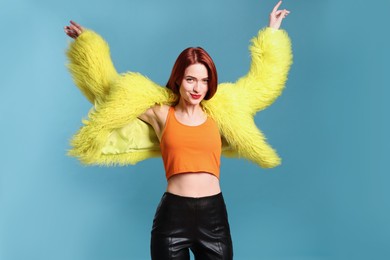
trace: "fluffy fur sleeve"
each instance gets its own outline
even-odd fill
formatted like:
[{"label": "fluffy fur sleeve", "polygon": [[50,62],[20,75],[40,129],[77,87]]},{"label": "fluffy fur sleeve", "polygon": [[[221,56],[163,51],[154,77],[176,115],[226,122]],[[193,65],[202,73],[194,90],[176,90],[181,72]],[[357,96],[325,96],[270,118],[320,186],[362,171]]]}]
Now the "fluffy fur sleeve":
[{"label": "fluffy fur sleeve", "polygon": [[242,102],[244,100],[242,96],[232,94],[236,86],[233,84],[227,83],[223,83],[218,86],[218,92],[211,100],[203,101],[204,107],[207,112],[217,123],[221,132],[227,143],[223,151],[223,155],[229,157],[241,157],[253,162],[264,168],[270,168],[278,166],[281,162],[281,160],[274,149],[267,143],[265,137],[255,124],[253,116],[250,111],[248,106]]},{"label": "fluffy fur sleeve", "polygon": [[259,31],[258,35],[252,39],[251,44],[249,48],[251,53],[251,63],[249,72],[243,77],[238,80],[235,84],[237,92],[244,92],[239,95],[244,97],[243,104],[247,105],[251,112],[255,113],[271,105],[281,93],[285,85],[290,67],[292,63],[292,56],[291,43],[286,31],[266,27]]},{"label": "fluffy fur sleeve", "polygon": [[117,79],[119,75],[115,69],[110,56],[109,46],[108,45],[101,36],[90,30],[85,30],[77,39],[70,44],[66,53],[69,61],[68,68],[76,85],[92,104],[97,104],[102,103],[109,92],[111,83]]},{"label": "fluffy fur sleeve", "polygon": [[136,73],[128,73],[119,75],[115,69],[110,56],[109,46],[100,35],[90,30],[85,30],[75,41],[71,43],[66,53],[69,60],[68,67],[77,86],[81,91],[94,106],[91,110],[87,119],[83,121],[84,126],[73,136],[68,154],[77,157],[83,164],[110,165],[117,165],[134,164],[142,160],[160,155],[159,141],[152,127],[137,117],[155,104],[170,104],[178,98],[168,89],[159,86],[146,77]]},{"label": "fluffy fur sleeve", "polygon": [[111,86],[110,94],[106,98],[105,102],[97,106],[88,115],[89,119],[83,121],[84,125],[74,136],[71,142],[72,148],[68,154],[77,157],[85,164],[112,165],[117,165],[133,164],[150,157],[160,156],[160,151],[157,138],[155,133],[151,126],[136,118],[150,107],[156,104],[170,104],[176,101],[177,98],[169,89],[161,87],[144,76],[137,73],[128,73],[120,76],[118,80]]},{"label": "fluffy fur sleeve", "polygon": [[219,125],[221,132],[225,138],[230,148],[224,151],[224,155],[235,157],[237,156],[245,158],[255,163],[264,168],[270,168],[278,166],[281,162],[281,159],[273,148],[267,143],[266,138],[254,122],[254,114],[270,105],[281,93],[287,79],[287,75],[292,61],[292,56],[290,39],[285,31],[268,28],[261,29],[257,36],[253,38],[250,48],[252,60],[249,72],[235,83],[223,83],[219,85],[217,94],[209,101],[204,102],[206,110],[216,121]]}]

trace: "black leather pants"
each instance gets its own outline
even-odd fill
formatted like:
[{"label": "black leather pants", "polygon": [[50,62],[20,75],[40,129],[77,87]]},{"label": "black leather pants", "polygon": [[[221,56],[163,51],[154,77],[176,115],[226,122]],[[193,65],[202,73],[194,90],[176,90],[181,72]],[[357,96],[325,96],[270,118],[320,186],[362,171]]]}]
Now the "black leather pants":
[{"label": "black leather pants", "polygon": [[151,256],[153,260],[166,260],[171,259],[180,260],[190,260],[190,249],[197,260],[233,259],[233,250],[226,208],[222,193],[210,196],[198,198],[185,197],[165,192],[157,209],[155,215],[153,222],[153,227],[151,233]]}]

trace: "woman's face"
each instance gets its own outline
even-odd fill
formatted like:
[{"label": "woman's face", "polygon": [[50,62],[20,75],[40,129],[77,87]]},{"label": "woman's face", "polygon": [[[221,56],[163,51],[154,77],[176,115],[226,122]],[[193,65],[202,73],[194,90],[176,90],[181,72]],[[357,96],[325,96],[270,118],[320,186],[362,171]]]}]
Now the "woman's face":
[{"label": "woman's face", "polygon": [[180,92],[180,96],[187,104],[196,105],[200,103],[204,98],[207,93],[208,89],[208,72],[206,67],[202,64],[197,63],[190,66],[186,68],[180,87],[179,92]]}]

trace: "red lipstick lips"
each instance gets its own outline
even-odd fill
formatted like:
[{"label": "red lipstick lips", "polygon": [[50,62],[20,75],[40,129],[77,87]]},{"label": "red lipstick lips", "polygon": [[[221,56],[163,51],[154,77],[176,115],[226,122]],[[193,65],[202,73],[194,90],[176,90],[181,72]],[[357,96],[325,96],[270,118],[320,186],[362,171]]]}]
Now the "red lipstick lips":
[{"label": "red lipstick lips", "polygon": [[195,99],[199,99],[201,96],[202,95],[197,95],[191,94],[191,97]]}]

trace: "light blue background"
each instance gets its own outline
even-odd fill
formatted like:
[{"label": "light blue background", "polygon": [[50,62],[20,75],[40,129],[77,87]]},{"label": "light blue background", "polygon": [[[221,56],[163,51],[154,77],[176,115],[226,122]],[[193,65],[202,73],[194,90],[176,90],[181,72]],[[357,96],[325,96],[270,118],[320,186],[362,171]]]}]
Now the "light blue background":
[{"label": "light blue background", "polygon": [[[65,67],[65,50],[69,41],[62,28],[71,19],[97,31],[109,42],[114,62],[119,72],[139,71],[162,85],[166,83],[173,63],[180,51],[189,46],[203,46],[215,60],[221,82],[234,81],[248,71],[249,63],[248,41],[268,22],[268,15],[276,1],[270,0],[248,1],[191,1],[183,0],[161,1],[98,1],[0,0],[1,42],[0,55],[1,91],[0,114],[1,127],[0,138],[0,260],[106,260],[149,259],[150,231],[155,210],[166,185],[161,159],[150,159],[135,166],[111,168],[83,167],[76,159],[65,156],[69,139],[76,132],[91,106],[74,85]],[[270,108],[256,115],[256,122],[283,159],[283,166],[270,170],[264,170],[247,161],[235,159],[222,159],[221,183],[228,209],[234,246],[235,259],[305,259],[390,259],[389,146],[389,58],[389,1],[286,0],[282,6],[292,11],[282,26],[288,31],[293,43],[294,61],[284,93]]]}]

